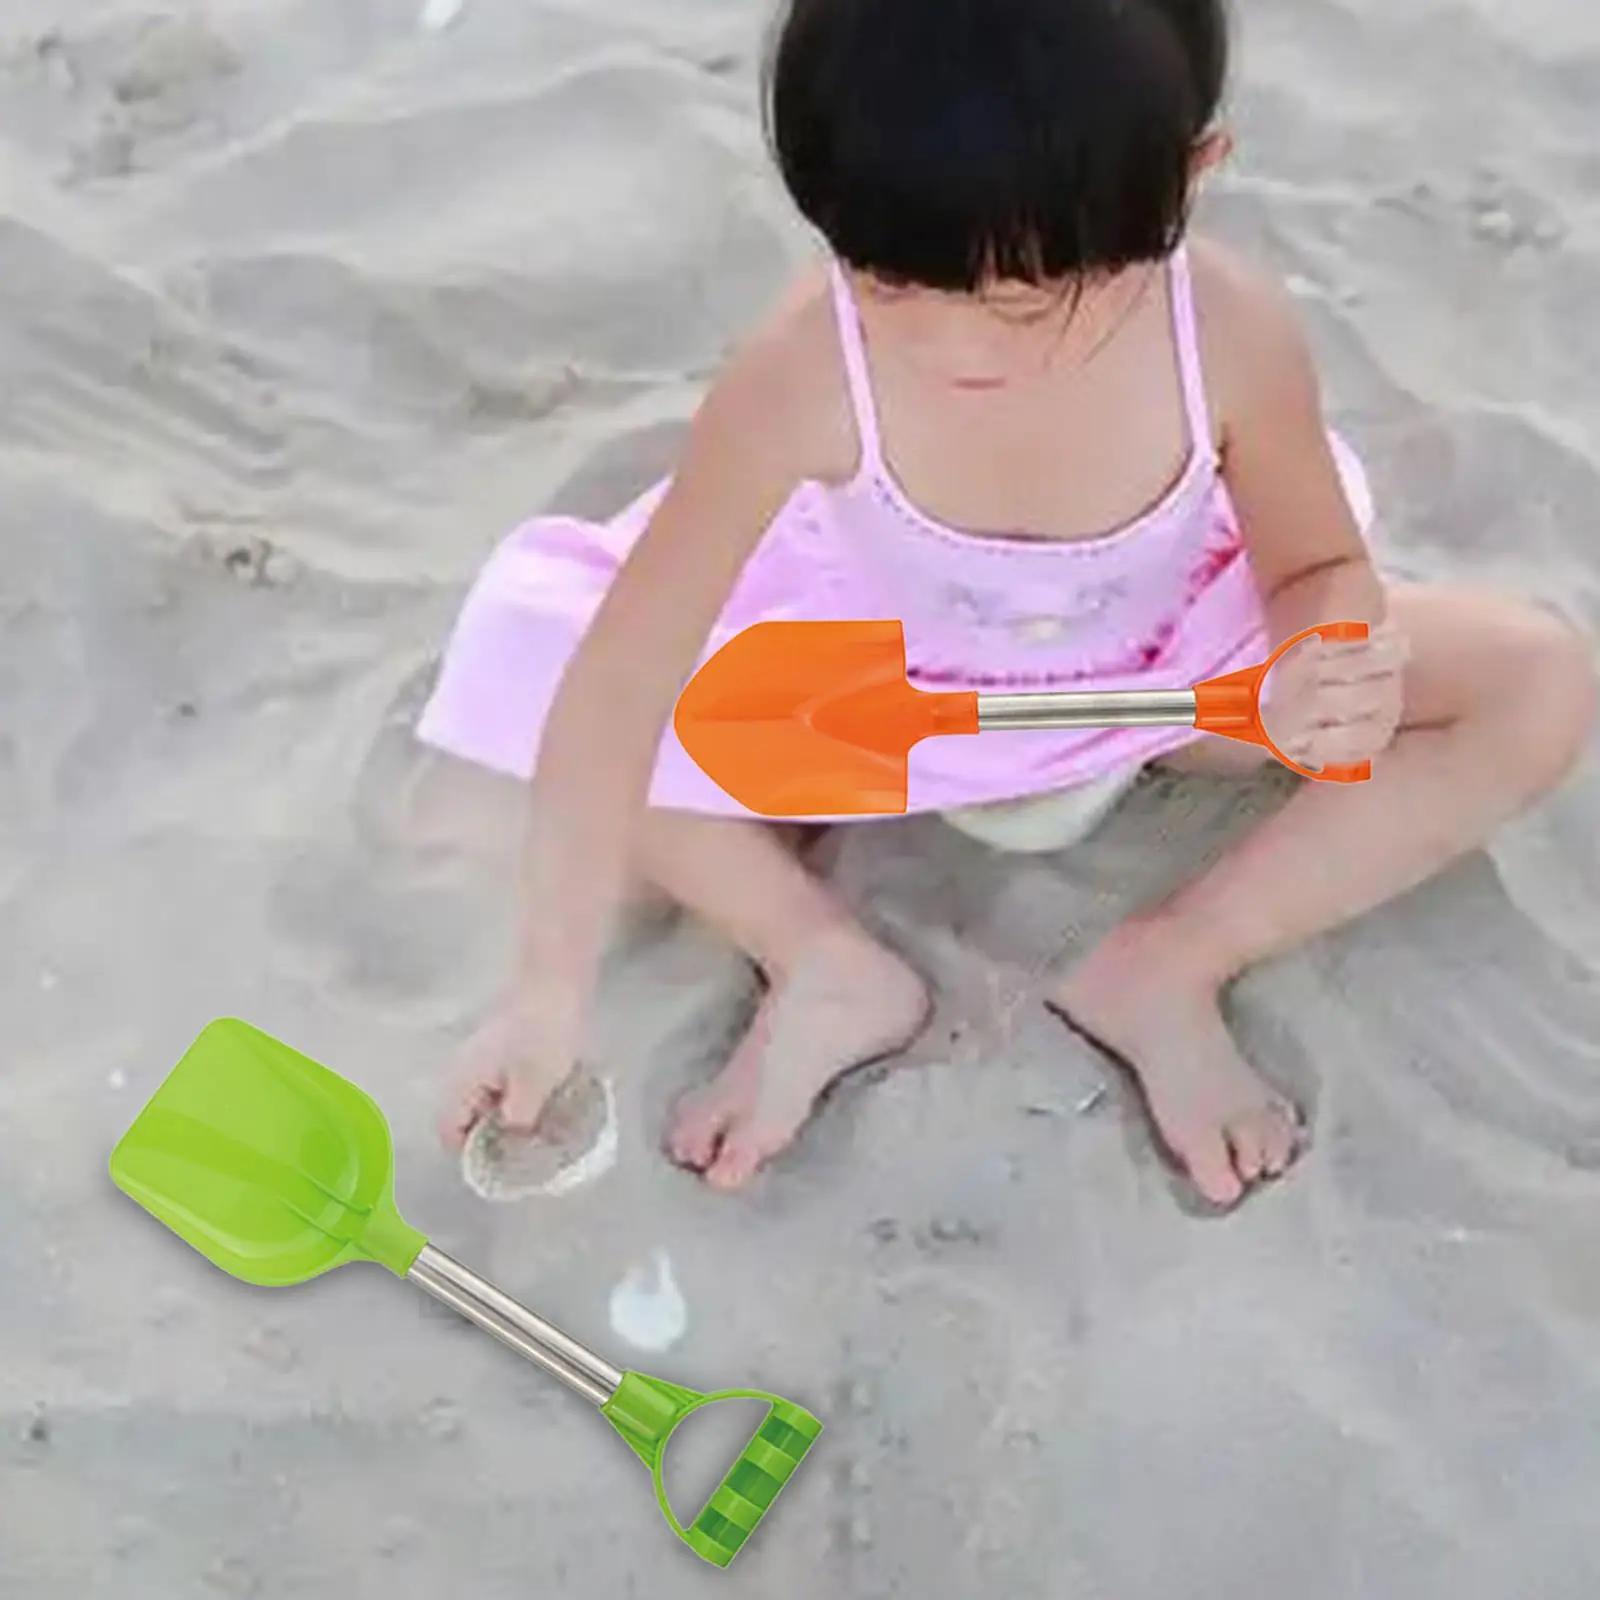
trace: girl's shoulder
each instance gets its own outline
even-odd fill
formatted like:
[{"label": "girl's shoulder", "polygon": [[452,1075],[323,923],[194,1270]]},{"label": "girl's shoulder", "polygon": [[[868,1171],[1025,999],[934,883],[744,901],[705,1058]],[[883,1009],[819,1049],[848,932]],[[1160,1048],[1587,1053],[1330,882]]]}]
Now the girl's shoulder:
[{"label": "girl's shoulder", "polygon": [[1224,429],[1229,419],[1258,409],[1263,396],[1304,371],[1310,359],[1308,342],[1297,306],[1281,280],[1240,253],[1212,239],[1192,237],[1188,248],[1198,340],[1208,399]]},{"label": "girl's shoulder", "polygon": [[799,272],[773,307],[734,347],[711,388],[738,394],[738,406],[743,428],[769,436],[778,429],[797,478],[829,483],[846,483],[856,470],[859,444],[829,271],[822,263]]}]

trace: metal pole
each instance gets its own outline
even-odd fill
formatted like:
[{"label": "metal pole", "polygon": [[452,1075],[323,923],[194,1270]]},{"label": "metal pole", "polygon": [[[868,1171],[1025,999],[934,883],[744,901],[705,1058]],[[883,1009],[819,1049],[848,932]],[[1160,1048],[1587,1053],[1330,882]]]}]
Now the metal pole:
[{"label": "metal pole", "polygon": [[406,1276],[422,1289],[598,1405],[607,1404],[624,1377],[622,1372],[443,1252],[427,1244],[419,1254]]},{"label": "metal pole", "polygon": [[979,730],[1091,728],[1193,725],[1197,712],[1197,699],[1193,690],[1174,691],[1076,692],[1042,692],[1018,694],[980,694],[978,698]]}]

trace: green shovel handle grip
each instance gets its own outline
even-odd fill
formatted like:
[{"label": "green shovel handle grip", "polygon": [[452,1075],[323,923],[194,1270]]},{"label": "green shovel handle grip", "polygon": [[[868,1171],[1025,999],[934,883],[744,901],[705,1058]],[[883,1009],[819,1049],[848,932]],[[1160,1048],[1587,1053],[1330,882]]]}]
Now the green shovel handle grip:
[{"label": "green shovel handle grip", "polygon": [[[821,1421],[798,1405],[766,1392],[746,1389],[720,1391],[704,1395],[629,1372],[603,1412],[650,1468],[658,1504],[670,1528],[690,1549],[713,1564],[724,1568],[732,1562],[822,1431]],[[679,1522],[669,1502],[663,1476],[666,1447],[673,1433],[695,1412],[716,1402],[747,1399],[767,1403],[767,1416],[692,1523],[686,1527]]]},{"label": "green shovel handle grip", "polygon": [[793,1403],[760,1391],[736,1390],[708,1395],[678,1418],[678,1426],[692,1411],[721,1400],[750,1399],[766,1401],[771,1409],[763,1422],[688,1529],[681,1525],[670,1507],[663,1480],[664,1450],[651,1469],[659,1506],[674,1532],[696,1553],[721,1568],[731,1563],[822,1431],[820,1421]]}]

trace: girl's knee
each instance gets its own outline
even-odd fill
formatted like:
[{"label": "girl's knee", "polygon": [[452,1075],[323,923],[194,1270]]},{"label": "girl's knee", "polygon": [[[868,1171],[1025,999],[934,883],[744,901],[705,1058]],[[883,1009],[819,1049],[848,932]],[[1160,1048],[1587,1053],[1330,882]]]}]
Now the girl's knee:
[{"label": "girl's knee", "polygon": [[1500,732],[1499,755],[1504,759],[1517,760],[1542,791],[1560,781],[1581,759],[1600,721],[1600,682],[1592,640],[1562,616],[1532,605],[1518,607],[1493,647],[1496,688],[1485,711],[1492,716]]}]

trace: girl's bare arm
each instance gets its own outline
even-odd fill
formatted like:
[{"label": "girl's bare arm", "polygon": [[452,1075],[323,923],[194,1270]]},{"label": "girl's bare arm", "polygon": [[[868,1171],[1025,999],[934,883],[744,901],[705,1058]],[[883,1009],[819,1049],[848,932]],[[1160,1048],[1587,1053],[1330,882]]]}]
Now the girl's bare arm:
[{"label": "girl's bare arm", "polygon": [[534,776],[524,864],[516,983],[525,1003],[531,996],[574,1054],[612,915],[624,892],[634,825],[645,804],[659,744],[683,685],[748,557],[799,481],[826,473],[838,447],[827,358],[816,350],[813,320],[802,310],[781,312],[770,328],[735,356],[699,408],[671,486],[609,590],[564,676],[549,715]]},{"label": "girl's bare arm", "polygon": [[1384,590],[1348,501],[1330,443],[1311,351],[1292,302],[1281,288],[1213,248],[1196,251],[1198,295],[1213,405],[1221,425],[1223,467],[1275,643],[1321,621],[1357,620],[1380,624],[1385,614]]}]

